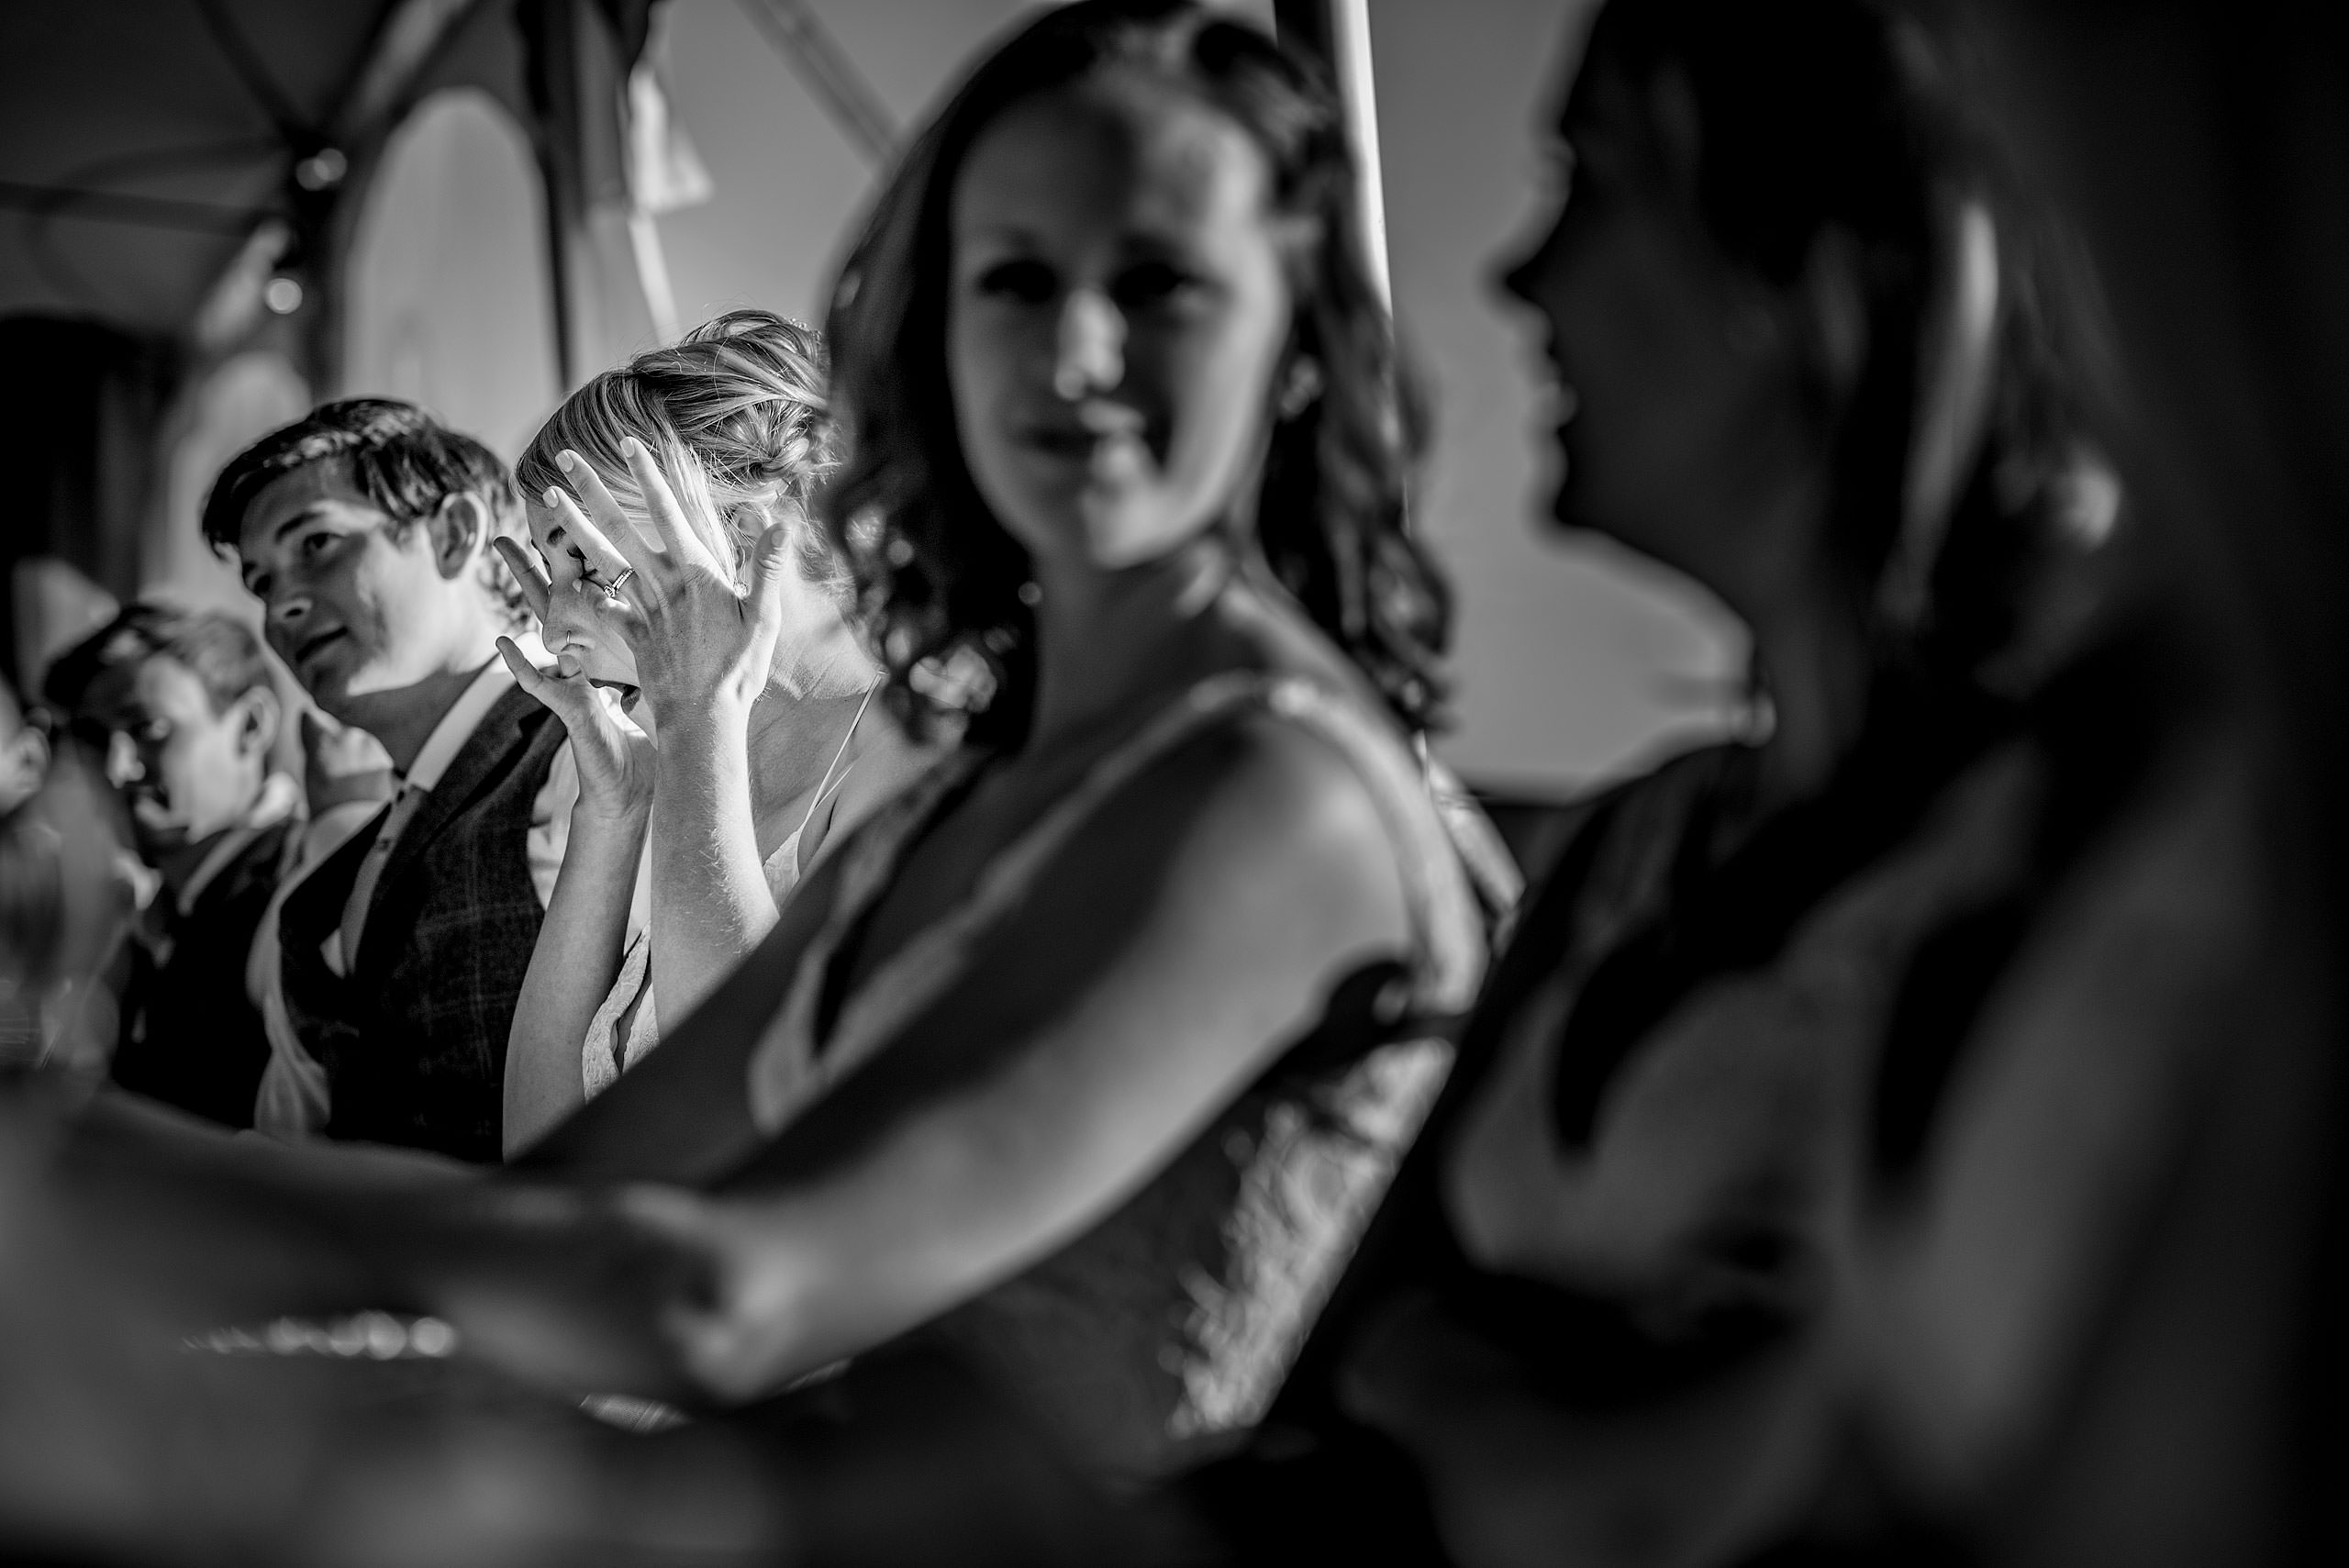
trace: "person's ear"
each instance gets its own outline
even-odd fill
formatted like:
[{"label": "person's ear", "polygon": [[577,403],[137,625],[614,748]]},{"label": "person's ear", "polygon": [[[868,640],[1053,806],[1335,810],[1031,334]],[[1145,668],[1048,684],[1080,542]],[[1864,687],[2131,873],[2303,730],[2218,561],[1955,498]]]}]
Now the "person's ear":
[{"label": "person's ear", "polygon": [[278,695],[270,685],[255,686],[239,699],[241,710],[238,719],[237,745],[240,755],[257,755],[266,757],[274,746],[283,719],[283,709]]},{"label": "person's ear", "polygon": [[1302,414],[1324,391],[1324,380],[1319,361],[1308,354],[1300,354],[1290,361],[1281,379],[1276,402],[1278,416],[1283,419],[1292,419]]},{"label": "person's ear", "polygon": [[492,533],[489,507],[479,495],[468,491],[445,496],[427,522],[435,564],[442,577],[453,580],[466,573]]},{"label": "person's ear", "polygon": [[1812,243],[1798,284],[1798,301],[1810,363],[1831,403],[1839,406],[1855,393],[1870,351],[1867,304],[1856,244],[1845,230],[1831,227],[1822,230]]}]

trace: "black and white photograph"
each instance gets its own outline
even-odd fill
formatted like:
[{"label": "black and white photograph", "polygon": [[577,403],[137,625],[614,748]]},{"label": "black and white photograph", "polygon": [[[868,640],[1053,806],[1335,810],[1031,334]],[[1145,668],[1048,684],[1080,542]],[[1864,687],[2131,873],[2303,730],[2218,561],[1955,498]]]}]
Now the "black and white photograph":
[{"label": "black and white photograph", "polygon": [[2349,1561],[2349,7],[2211,0],[0,0],[0,1562],[35,1568],[2268,1568]]}]

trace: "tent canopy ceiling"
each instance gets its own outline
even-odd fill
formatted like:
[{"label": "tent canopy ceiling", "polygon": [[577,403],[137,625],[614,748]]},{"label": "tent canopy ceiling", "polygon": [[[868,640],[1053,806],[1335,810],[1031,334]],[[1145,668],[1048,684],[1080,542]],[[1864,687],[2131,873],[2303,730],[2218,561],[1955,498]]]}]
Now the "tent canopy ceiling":
[{"label": "tent canopy ceiling", "polygon": [[278,200],[303,134],[327,123],[362,70],[394,0],[13,0],[0,13],[0,310],[95,315],[127,326],[167,333],[184,328],[260,214]]}]

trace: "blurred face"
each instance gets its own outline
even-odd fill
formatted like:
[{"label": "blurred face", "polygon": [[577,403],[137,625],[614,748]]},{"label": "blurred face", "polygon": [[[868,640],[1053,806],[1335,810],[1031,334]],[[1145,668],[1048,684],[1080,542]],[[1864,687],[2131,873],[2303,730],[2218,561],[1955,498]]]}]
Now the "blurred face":
[{"label": "blurred face", "polygon": [[12,695],[0,685],[0,817],[16,809],[39,792],[48,773],[49,752],[44,736],[25,722]]},{"label": "blurred face", "polygon": [[1753,500],[1779,482],[1794,439],[1802,387],[1783,299],[1724,255],[1707,231],[1693,195],[1700,127],[1680,78],[1651,91],[1595,58],[1586,67],[1564,117],[1561,161],[1571,188],[1549,233],[1502,277],[1504,288],[1539,311],[1561,408],[1554,437],[1564,470],[1553,513],[1567,527],[1593,529],[1694,575],[1736,603],[1743,580],[1770,568],[1769,557],[1797,546],[1755,524]]},{"label": "blurred face", "polygon": [[244,517],[239,549],[244,584],[265,606],[265,638],[320,707],[340,720],[364,725],[370,696],[401,691],[430,676],[477,665],[489,637],[503,627],[474,573],[487,532],[483,504],[473,495],[451,496],[434,516],[416,522],[404,532],[346,478],[339,463],[320,462],[285,474],[258,494]]},{"label": "blurred face", "polygon": [[1255,478],[1266,433],[1270,387],[1289,328],[1283,226],[1267,211],[1265,163],[1242,129],[1214,110],[1155,83],[1107,72],[1008,108],[973,146],[952,196],[948,363],[962,449],[979,491],[1004,527],[1038,559],[1111,571],[1160,557],[1219,522]]},{"label": "blurred face", "polygon": [[128,804],[143,851],[157,854],[201,841],[240,820],[251,807],[263,782],[266,754],[274,734],[275,701],[265,690],[250,692],[217,712],[198,675],[176,660],[157,655],[111,677],[94,694],[99,720],[108,731],[107,776]]}]

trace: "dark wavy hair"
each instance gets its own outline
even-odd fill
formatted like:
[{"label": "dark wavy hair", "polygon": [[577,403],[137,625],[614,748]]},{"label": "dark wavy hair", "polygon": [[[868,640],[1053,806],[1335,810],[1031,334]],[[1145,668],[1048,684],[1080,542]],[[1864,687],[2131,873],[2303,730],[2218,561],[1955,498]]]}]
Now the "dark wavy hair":
[{"label": "dark wavy hair", "polygon": [[[246,511],[263,489],[285,474],[317,462],[338,462],[355,487],[389,518],[399,534],[432,514],[450,495],[471,493],[480,496],[490,517],[491,535],[522,538],[521,513],[514,482],[505,464],[480,441],[447,428],[414,404],[389,398],[351,398],[321,404],[303,417],[261,439],[234,457],[217,478],[203,507],[201,532],[217,550],[233,557],[238,549]],[[482,540],[477,583],[517,628],[529,623],[528,605],[487,538]]]},{"label": "dark wavy hair", "polygon": [[1438,662],[1449,632],[1450,595],[1434,565],[1405,529],[1405,504],[1425,424],[1362,250],[1355,169],[1338,102],[1323,74],[1256,29],[1173,0],[1080,0],[1035,19],[986,58],[908,148],[843,268],[829,317],[835,412],[849,431],[849,456],[824,499],[826,517],[852,567],[896,699],[917,719],[932,706],[926,673],[975,655],[994,690],[969,733],[992,743],[1015,743],[1026,732],[1035,681],[1032,614],[1018,595],[1030,573],[1027,556],[978,495],[959,444],[945,359],[952,188],[975,140],[1008,106],[1109,68],[1143,73],[1214,107],[1244,130],[1267,161],[1272,206],[1310,233],[1290,261],[1294,315],[1284,364],[1308,356],[1319,367],[1322,394],[1296,415],[1277,417],[1255,513],[1258,543],[1278,580],[1365,673],[1406,726],[1423,728],[1437,717],[1444,690]]},{"label": "dark wavy hair", "polygon": [[[2015,185],[1998,144],[1976,116],[1947,33],[1916,10],[1869,0],[1610,0],[1595,21],[1581,69],[1643,85],[1676,70],[1692,94],[1700,127],[1694,197],[1705,227],[1727,256],[1782,288],[1797,282],[1822,234],[1834,229],[1855,245],[1866,314],[1867,357],[1835,428],[1829,548],[1868,607],[1879,662],[1925,674],[1967,679],[2015,638],[2035,584],[2054,561],[2103,537],[2119,495],[2087,433],[2093,361],[2081,292],[2057,232]],[[1920,396],[1952,271],[1954,208],[1965,201],[1989,213],[1996,233],[1999,294],[1987,397],[1978,439],[1928,538],[1903,537]],[[1906,612],[1887,613],[1888,573],[1919,568],[1920,601]]]}]

